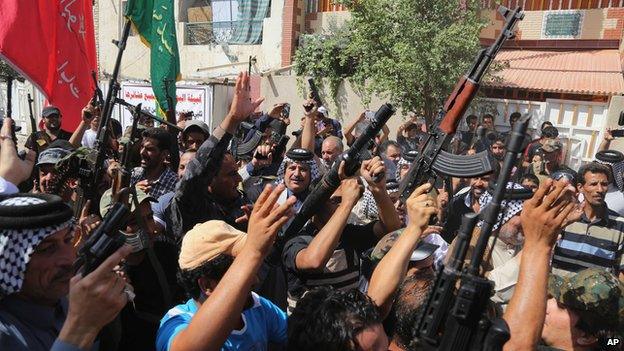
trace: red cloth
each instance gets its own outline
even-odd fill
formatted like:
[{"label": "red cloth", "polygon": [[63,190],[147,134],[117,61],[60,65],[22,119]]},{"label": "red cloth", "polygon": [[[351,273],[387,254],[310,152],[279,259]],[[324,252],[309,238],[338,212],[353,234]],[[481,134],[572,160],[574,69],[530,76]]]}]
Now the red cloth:
[{"label": "red cloth", "polygon": [[49,103],[59,107],[63,116],[62,127],[66,130],[74,130],[81,120],[81,110],[89,101],[93,93],[94,84],[91,77],[91,72],[97,70],[97,64],[92,9],[92,0],[0,0],[0,55],[10,63],[13,67],[34,84],[45,94]]}]

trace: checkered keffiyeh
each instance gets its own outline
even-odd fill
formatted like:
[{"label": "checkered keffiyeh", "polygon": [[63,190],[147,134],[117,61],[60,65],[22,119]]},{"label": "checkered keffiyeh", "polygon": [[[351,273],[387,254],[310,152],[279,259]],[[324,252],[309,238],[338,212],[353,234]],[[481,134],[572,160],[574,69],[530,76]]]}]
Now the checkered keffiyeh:
[{"label": "checkered keffiyeh", "polygon": [[[20,291],[23,281],[27,266],[36,247],[47,237],[61,230],[74,225],[74,220],[71,219],[63,223],[42,228],[12,229],[0,229],[0,297],[8,295]],[[45,202],[45,200],[29,197],[15,197],[0,201],[0,206],[20,206],[37,205]]]},{"label": "checkered keffiyeh", "polygon": [[310,168],[311,175],[311,179],[310,183],[311,183],[320,177],[320,172],[317,164],[314,159],[306,161],[296,161],[292,159],[287,156],[284,156],[277,173],[277,177],[275,183],[277,185],[284,183],[284,177],[287,164],[294,162],[297,162],[305,164]]},{"label": "checkered keffiyeh", "polygon": [[[514,216],[522,211],[523,205],[523,200],[503,200],[501,203],[501,210],[498,215],[496,222],[492,229],[494,231],[496,230]],[[482,211],[489,205],[493,198],[491,194],[486,191],[479,199],[479,203]],[[508,181],[506,189],[516,189],[523,190],[525,189],[522,185]],[[481,227],[484,221],[481,221],[477,226]]]},{"label": "checkered keffiyeh", "polygon": [[[158,179],[158,182],[152,185],[148,194],[152,196],[157,199],[161,196],[167,193],[175,190],[178,180],[177,174],[167,167],[161,174]],[[144,170],[142,167],[137,167],[133,169],[131,177],[131,185],[134,186],[138,182],[145,179]]]},{"label": "checkered keffiyeh", "polygon": [[596,159],[595,161],[598,163],[610,166],[612,170],[612,174],[614,179],[614,182],[619,191],[624,192],[624,161],[615,163],[607,162]]}]

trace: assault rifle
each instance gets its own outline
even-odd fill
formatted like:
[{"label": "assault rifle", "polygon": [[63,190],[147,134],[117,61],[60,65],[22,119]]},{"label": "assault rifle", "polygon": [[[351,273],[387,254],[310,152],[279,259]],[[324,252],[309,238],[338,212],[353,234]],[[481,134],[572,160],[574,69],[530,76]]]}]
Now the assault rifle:
[{"label": "assault rifle", "polygon": [[94,270],[125,243],[125,236],[119,230],[129,214],[129,210],[127,206],[120,202],[115,202],[100,224],[88,238],[82,247],[78,250],[77,258],[74,264],[74,271],[79,272],[84,276],[90,273]]},{"label": "assault rifle", "polygon": [[[415,327],[416,334],[423,349],[452,350],[499,350],[509,338],[509,329],[503,319],[490,320],[485,313],[490,298],[493,292],[493,283],[481,275],[480,268],[493,228],[497,223],[502,202],[506,195],[506,188],[516,161],[522,150],[529,119],[525,118],[515,125],[508,143],[503,165],[492,195],[492,200],[479,215],[473,213],[464,215],[457,239],[457,245],[447,266],[439,269],[433,287]],[[474,229],[480,218],[483,222],[478,240],[471,258],[470,265],[464,270],[464,263]],[[517,194],[525,199],[533,195],[528,190],[525,194]],[[457,293],[455,287],[461,279],[461,285]]]},{"label": "assault rifle", "polygon": [[[130,161],[130,157],[132,152],[134,143],[138,140],[137,131],[137,127],[139,119],[141,115],[141,111],[142,103],[136,106],[133,112],[133,121],[130,132],[130,136],[127,142],[124,143],[123,151],[120,156],[120,167],[116,171],[117,173],[114,178],[111,186],[112,192],[112,196],[117,196],[123,188],[128,188],[130,185],[132,170],[132,166]],[[117,199],[127,205],[128,203],[127,194]]]},{"label": "assault rifle", "polygon": [[344,172],[348,176],[352,176],[358,171],[362,162],[362,153],[368,150],[369,143],[379,132],[396,110],[389,104],[384,104],[379,109],[365,130],[354,142],[350,149],[345,153],[334,163],[332,167],[323,177],[320,182],[307,197],[302,205],[300,210],[293,219],[283,235],[283,242],[289,238],[296,235],[310,218],[317,213],[338,187],[341,182],[338,171],[341,161],[345,162]]},{"label": "assault rifle", "polygon": [[108,143],[110,134],[109,125],[115,103],[115,98],[117,97],[120,87],[117,80],[119,75],[123,53],[125,49],[131,26],[131,22],[127,20],[124,26],[120,41],[112,41],[118,47],[118,51],[113,72],[109,82],[109,87],[102,111],[94,148],[97,152],[93,165],[93,174],[90,178],[91,181],[86,184],[82,184],[83,188],[83,195],[84,199],[92,199],[91,211],[97,213],[99,200],[96,198],[98,186],[102,181],[103,172],[103,164],[107,156]]},{"label": "assault rifle", "polygon": [[431,128],[427,139],[417,160],[412,164],[399,189],[401,202],[405,202],[410,195],[417,187],[426,182],[433,182],[439,176],[447,176],[463,178],[480,176],[491,172],[492,168],[486,150],[474,155],[466,156],[454,155],[446,151],[451,140],[456,131],[460,121],[477,92],[481,81],[486,71],[506,40],[513,37],[515,24],[525,16],[520,6],[513,10],[500,6],[499,11],[506,20],[505,25],[499,36],[491,46],[480,51],[475,62],[468,72],[466,76],[462,77],[447,100],[442,110],[439,123]]},{"label": "assault rifle", "polygon": [[[484,314],[493,290],[492,282],[481,276],[479,270],[493,226],[496,222],[507,183],[517,157],[521,152],[522,146],[528,126],[528,117],[514,126],[492,201],[480,214],[484,224],[481,229],[481,235],[472,256],[470,265],[466,271],[462,273],[464,262],[474,229],[479,219],[476,214],[465,215],[457,238],[458,242],[449,264],[438,270],[435,283],[415,327],[415,334],[422,349],[453,350],[499,350],[509,337],[509,330],[503,319],[491,321]],[[408,176],[408,181],[403,184],[403,191],[410,191],[411,187],[422,183],[427,171],[439,172],[454,176],[454,173],[447,173],[436,164],[446,157],[443,150],[450,134],[454,134],[460,119],[477,90],[480,81],[485,71],[505,40],[512,37],[515,24],[525,16],[520,6],[512,11],[500,5],[499,11],[506,20],[505,27],[492,46],[480,52],[477,60],[467,76],[460,81],[445,105],[446,114],[437,132],[442,134],[437,141],[437,134],[433,132],[423,150],[420,163],[415,162]],[[487,173],[477,169],[479,165],[479,157],[487,157],[483,154],[473,158],[462,177],[467,177],[468,170],[473,170],[476,176]],[[455,288],[460,278],[462,285],[457,293]],[[461,160],[449,159],[445,162],[456,162]]]}]

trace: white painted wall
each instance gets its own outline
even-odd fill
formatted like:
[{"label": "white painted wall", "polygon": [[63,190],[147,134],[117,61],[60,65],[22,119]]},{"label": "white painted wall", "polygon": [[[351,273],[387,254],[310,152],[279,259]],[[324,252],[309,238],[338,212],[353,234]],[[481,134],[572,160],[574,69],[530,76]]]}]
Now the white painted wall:
[{"label": "white painted wall", "polygon": [[[264,20],[263,39],[262,45],[230,45],[226,47],[215,46],[184,45],[185,29],[183,22],[177,22],[177,33],[181,64],[181,71],[183,79],[194,78],[207,78],[234,74],[242,69],[246,71],[247,65],[208,71],[198,74],[197,69],[236,62],[248,61],[249,56],[256,56],[258,69],[262,71],[281,67],[281,47],[283,4],[284,0],[273,0],[270,16]],[[99,24],[96,35],[99,43],[98,48],[98,54],[101,72],[112,73],[118,49],[110,41],[120,37],[123,23],[121,6],[122,0],[99,0],[97,8]],[[140,80],[149,78],[150,60],[149,49],[140,41],[138,36],[134,35],[129,38],[122,62],[121,69],[121,76]],[[176,0],[176,20],[178,17],[179,1]]]}]

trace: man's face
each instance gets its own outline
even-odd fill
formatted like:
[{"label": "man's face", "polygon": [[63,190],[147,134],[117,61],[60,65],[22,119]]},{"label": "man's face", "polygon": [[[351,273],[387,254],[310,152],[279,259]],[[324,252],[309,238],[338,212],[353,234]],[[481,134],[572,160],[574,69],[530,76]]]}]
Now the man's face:
[{"label": "man's face", "polygon": [[323,161],[326,166],[331,166],[336,159],[337,159],[340,154],[340,150],[338,146],[333,140],[327,139],[322,144],[321,156]]},{"label": "man's face", "polygon": [[407,130],[409,138],[416,138],[420,129],[420,125],[413,124],[415,125],[409,126],[411,127]]},{"label": "man's face", "polygon": [[546,345],[552,346],[561,345],[571,345],[574,337],[581,332],[575,327],[580,317],[574,312],[559,304],[554,298],[550,298],[547,302],[545,319],[542,331],[542,338]]},{"label": "man's face", "polygon": [[506,149],[504,143],[500,141],[497,141],[491,145],[490,149],[493,156],[495,158],[498,160],[502,160],[505,154]]},{"label": "man's face", "polygon": [[476,201],[487,189],[489,185],[490,175],[486,175],[481,177],[471,178],[470,183],[471,189],[471,193],[474,201]]},{"label": "man's face", "polygon": [[489,129],[487,130],[492,130],[493,128],[493,119],[488,117],[484,118],[483,119],[482,124],[484,128]]},{"label": "man's face", "polygon": [[44,124],[46,129],[52,131],[56,131],[60,130],[61,123],[61,119],[60,115],[56,114],[53,114],[46,117],[44,117]]},{"label": "man's face", "polygon": [[375,325],[368,327],[364,329],[355,336],[356,350],[361,351],[387,351],[389,344],[388,338],[381,324],[375,324]]},{"label": "man's face", "polygon": [[577,186],[579,191],[584,195],[585,201],[589,204],[593,206],[603,206],[608,187],[608,178],[606,174],[600,173],[587,172],[584,176],[585,184],[578,184]]},{"label": "man's face", "polygon": [[508,245],[512,245],[516,246],[522,244],[524,241],[524,237],[520,217],[520,213],[512,217],[505,223],[501,227],[499,231],[499,239]]},{"label": "man's face", "polygon": [[206,139],[206,135],[204,133],[194,130],[190,130],[185,133],[184,144],[184,146],[186,150],[198,150],[199,148],[203,143]]},{"label": "man's face", "polygon": [[392,161],[395,165],[398,164],[399,161],[401,157],[401,149],[393,145],[389,145],[386,150],[386,158],[387,158]]},{"label": "man's face", "polygon": [[141,229],[145,233],[149,235],[153,234],[157,232],[157,228],[155,223],[153,219],[153,214],[150,202],[144,199],[139,205],[139,213],[141,218],[141,222],[137,221],[137,218],[135,213],[136,209],[130,214],[126,223],[125,233],[130,234],[138,233]]},{"label": "man's face", "polygon": [[73,275],[72,265],[76,257],[73,242],[73,228],[66,228],[51,235],[44,239],[35,249],[27,266],[22,287],[18,295],[26,300],[48,305],[52,305],[69,292],[69,282]]},{"label": "man's face", "polygon": [[237,164],[231,154],[225,154],[221,167],[209,187],[209,191],[214,197],[220,201],[231,202],[239,198],[238,186],[242,179],[238,172]]},{"label": "man's face", "polygon": [[186,152],[180,157],[179,166],[177,172],[178,179],[180,179],[183,177],[187,164],[195,157],[195,153],[193,152]]},{"label": "man's face", "polygon": [[156,169],[163,166],[167,156],[168,152],[159,148],[157,140],[148,137],[143,139],[141,145],[140,151],[141,161],[141,167],[148,171]]},{"label": "man's face", "polygon": [[311,179],[311,172],[309,166],[303,163],[299,162],[290,162],[287,166],[285,170],[284,180],[285,186],[289,189],[295,194],[305,191],[308,187],[310,183]]},{"label": "man's face", "polygon": [[467,122],[468,129],[471,131],[475,131],[477,127],[478,124],[477,119],[472,119]]},{"label": "man's face", "polygon": [[528,179],[524,179],[521,185],[527,188],[532,190],[534,193],[539,187],[539,185],[533,181]]},{"label": "man's face", "polygon": [[545,152],[544,155],[544,161],[548,162],[550,167],[555,167],[560,165],[562,160],[562,154],[561,150],[555,150],[557,151],[549,152]]},{"label": "man's face", "polygon": [[55,168],[54,164],[43,164],[38,166],[39,170],[39,191],[43,193],[52,194],[55,190],[55,188],[59,180],[59,175]]},{"label": "man's face", "polygon": [[90,124],[90,128],[95,131],[96,130],[97,130],[99,126],[99,122],[100,120],[98,116],[96,116],[91,120]]}]

